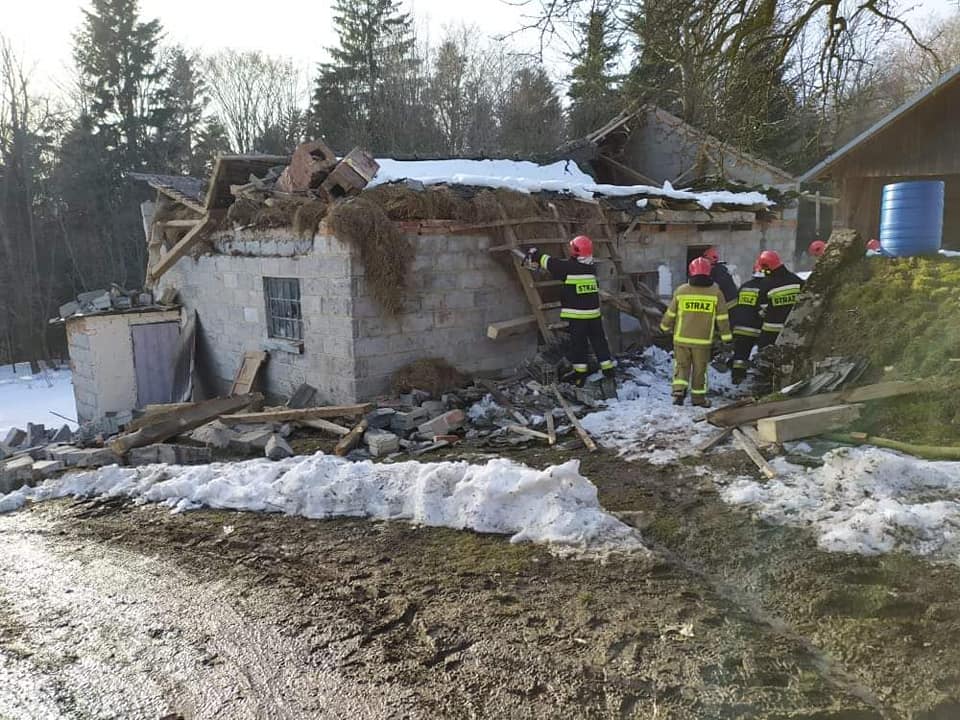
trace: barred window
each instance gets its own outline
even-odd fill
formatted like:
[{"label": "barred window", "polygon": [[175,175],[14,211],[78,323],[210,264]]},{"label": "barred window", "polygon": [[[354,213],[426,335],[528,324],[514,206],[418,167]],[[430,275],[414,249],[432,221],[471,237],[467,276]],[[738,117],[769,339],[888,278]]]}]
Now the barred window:
[{"label": "barred window", "polygon": [[303,330],[300,288],[299,280],[295,278],[276,278],[264,277],[264,292],[266,300],[266,309],[268,332],[269,337],[298,341],[303,340]]}]

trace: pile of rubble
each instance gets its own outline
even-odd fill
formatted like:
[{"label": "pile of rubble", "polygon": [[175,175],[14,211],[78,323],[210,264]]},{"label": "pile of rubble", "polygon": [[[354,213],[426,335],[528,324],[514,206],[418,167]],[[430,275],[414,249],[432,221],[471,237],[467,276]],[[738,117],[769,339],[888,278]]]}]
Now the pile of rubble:
[{"label": "pile of rubble", "polygon": [[115,284],[109,289],[102,289],[78,294],[76,300],[65,303],[59,307],[59,320],[65,320],[71,317],[101,313],[173,306],[176,301],[176,291],[172,289],[167,290],[160,298],[155,298],[154,294],[148,290],[128,290]]}]

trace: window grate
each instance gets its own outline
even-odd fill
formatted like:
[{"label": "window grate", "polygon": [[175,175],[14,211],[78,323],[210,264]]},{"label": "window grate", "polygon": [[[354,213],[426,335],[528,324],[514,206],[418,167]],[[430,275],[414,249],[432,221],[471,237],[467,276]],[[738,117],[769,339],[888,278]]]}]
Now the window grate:
[{"label": "window grate", "polygon": [[266,300],[266,308],[268,331],[269,337],[290,340],[299,341],[303,340],[303,328],[299,279],[293,278],[276,278],[264,277],[264,293]]}]

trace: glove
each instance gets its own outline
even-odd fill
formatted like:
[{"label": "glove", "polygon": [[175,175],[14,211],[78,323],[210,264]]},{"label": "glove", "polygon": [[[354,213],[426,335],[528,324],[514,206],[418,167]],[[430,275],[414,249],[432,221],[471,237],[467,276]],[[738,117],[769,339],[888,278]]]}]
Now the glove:
[{"label": "glove", "polygon": [[526,255],[526,260],[528,263],[535,264],[539,258],[540,251],[536,247],[532,247],[527,250]]}]

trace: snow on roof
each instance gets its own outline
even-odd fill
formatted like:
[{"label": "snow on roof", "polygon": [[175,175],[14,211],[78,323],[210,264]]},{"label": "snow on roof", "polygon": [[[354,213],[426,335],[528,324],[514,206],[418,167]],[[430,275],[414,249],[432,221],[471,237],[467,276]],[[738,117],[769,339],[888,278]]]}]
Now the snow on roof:
[{"label": "snow on roof", "polygon": [[[380,170],[367,187],[407,180],[417,181],[425,185],[450,184],[512,190],[524,193],[548,192],[567,193],[582,199],[591,199],[596,196],[623,197],[638,195],[696,202],[707,210],[715,204],[740,205],[775,205],[763,193],[720,191],[697,192],[674,189],[668,181],[661,187],[642,185],[625,186],[598,184],[573,161],[569,160],[542,165],[528,161],[502,160],[429,160],[405,161],[377,158]],[[637,206],[644,207],[646,201],[640,201]]]}]

